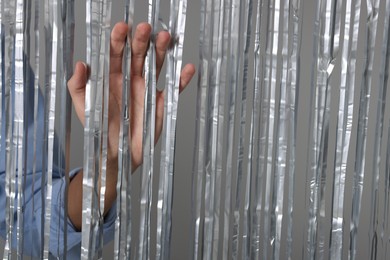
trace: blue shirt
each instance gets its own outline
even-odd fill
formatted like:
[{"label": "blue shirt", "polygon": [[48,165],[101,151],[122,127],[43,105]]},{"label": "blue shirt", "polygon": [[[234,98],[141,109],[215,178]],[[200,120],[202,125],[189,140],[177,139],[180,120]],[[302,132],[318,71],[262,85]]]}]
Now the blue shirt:
[{"label": "blue shirt", "polygon": [[[25,103],[27,107],[27,118],[28,126],[27,149],[26,179],[25,186],[24,223],[24,254],[36,257],[40,257],[42,232],[41,214],[43,205],[41,200],[42,192],[41,182],[42,178],[42,162],[44,113],[43,98],[41,93],[39,93],[38,113],[38,125],[36,151],[36,173],[34,177],[32,173],[34,150],[33,152],[34,103],[34,76],[30,67],[30,72],[31,78],[28,98],[29,102]],[[76,259],[80,258],[81,232],[78,232],[64,213],[64,191],[65,185],[64,170],[58,168],[58,158],[62,158],[62,154],[58,155],[58,146],[55,141],[54,156],[54,166],[52,178],[53,187],[52,192],[52,201],[50,231],[50,238],[49,249],[52,257],[61,257],[64,253],[64,247],[63,234],[66,227],[68,233],[67,256],[71,259]],[[6,116],[4,106],[4,95],[2,95],[2,119],[0,161],[0,209],[0,234],[4,239],[6,234],[5,214],[6,204],[5,181],[5,169],[6,165],[5,158],[5,120]],[[113,239],[114,235],[114,225],[116,214],[115,206],[113,206],[106,216],[104,226],[104,239],[105,243]],[[16,225],[17,215],[15,210],[14,215],[13,246],[17,246],[16,235]],[[70,172],[71,179],[80,169],[76,169]],[[63,218],[67,218],[67,223],[65,227]],[[4,94],[4,84],[2,84],[3,88]]]}]

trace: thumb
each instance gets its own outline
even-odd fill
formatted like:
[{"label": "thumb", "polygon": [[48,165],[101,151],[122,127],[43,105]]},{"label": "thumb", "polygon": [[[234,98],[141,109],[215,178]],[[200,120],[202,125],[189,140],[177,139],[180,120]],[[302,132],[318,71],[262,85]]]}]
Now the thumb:
[{"label": "thumb", "polygon": [[68,86],[69,92],[73,102],[75,109],[77,115],[82,124],[84,125],[85,101],[85,95],[86,85],[88,78],[88,67],[85,63],[81,62],[77,62],[75,66],[74,74],[68,82]]}]

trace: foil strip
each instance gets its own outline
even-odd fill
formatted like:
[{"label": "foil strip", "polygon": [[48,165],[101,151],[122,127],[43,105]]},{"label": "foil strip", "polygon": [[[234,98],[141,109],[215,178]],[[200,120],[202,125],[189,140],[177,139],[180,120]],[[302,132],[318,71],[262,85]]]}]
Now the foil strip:
[{"label": "foil strip", "polygon": [[[176,114],[173,115],[174,105],[177,109],[177,103],[174,103],[174,94],[177,89],[175,78],[175,59],[174,54],[176,46],[177,28],[177,21],[179,2],[174,0],[169,3],[170,5],[169,31],[173,40],[171,40],[174,45],[167,51],[166,58],[167,67],[166,80],[166,86],[164,92],[164,114],[162,134],[161,133],[162,142],[158,191],[157,212],[157,225],[156,248],[156,259],[168,259],[169,251],[170,235],[165,234],[172,231],[167,229],[167,215],[171,208],[168,208],[168,185],[169,187],[168,179],[173,176],[173,162],[171,157],[174,153],[174,145],[171,150],[172,142],[174,137],[171,137],[171,132],[175,133],[175,129],[172,129],[172,124],[176,119]],[[172,162],[172,168],[169,166]],[[169,240],[166,240],[166,235]]]},{"label": "foil strip", "polygon": [[[2,50],[4,45],[3,34],[4,34],[3,13],[3,4],[1,0],[0,1],[0,24],[3,26],[0,26],[0,38],[1,36],[0,43],[0,49]],[[3,115],[3,80],[1,80],[0,85],[0,115]],[[2,149],[1,144],[2,146],[2,140],[4,137],[2,133],[2,120],[0,120],[0,149]],[[3,52],[0,56],[0,64],[3,64],[4,57]],[[3,79],[3,69],[1,69],[0,72],[0,79]]]},{"label": "foil strip", "polygon": [[190,247],[190,257],[194,260],[201,258],[201,232],[203,229],[204,218],[201,214],[202,202],[203,194],[205,189],[204,185],[205,159],[206,150],[205,152],[207,131],[206,126],[206,117],[208,94],[208,75],[210,44],[210,34],[209,30],[210,26],[211,7],[211,0],[201,0],[201,16],[199,48],[198,88],[197,97],[196,129],[195,136],[195,149],[193,161],[192,180],[192,217]]},{"label": "foil strip", "polygon": [[156,259],[170,259],[170,254],[172,218],[171,213],[172,209],[173,191],[174,165],[176,126],[178,100],[180,80],[180,75],[182,63],[183,48],[186,20],[187,1],[183,0],[179,1],[173,0],[171,4],[169,28],[170,33],[175,45],[172,49],[168,50],[167,59],[167,85],[165,90],[164,111],[163,141],[161,155],[160,172],[159,189],[157,207],[157,231],[156,254]]},{"label": "foil strip", "polygon": [[98,239],[96,249],[98,258],[102,260],[103,246],[104,246],[103,239],[103,234],[104,214],[107,210],[105,208],[105,199],[107,166],[107,158],[108,130],[109,96],[110,70],[110,44],[111,22],[111,18],[112,0],[106,0],[102,2],[102,24],[101,22],[102,30],[101,34],[100,59],[101,74],[104,78],[100,80],[103,82],[102,91],[102,113],[99,124],[100,124],[101,134],[100,147],[101,155],[99,167],[100,167],[100,177],[97,188],[100,195],[99,202],[99,221],[97,227],[97,237]]},{"label": "foil strip", "polygon": [[[322,168],[321,179],[321,189],[319,199],[319,210],[320,215],[318,229],[319,227],[319,234],[317,243],[318,247],[318,258],[323,259],[326,250],[325,245],[325,228],[330,221],[326,215],[325,208],[325,191],[327,164],[327,156],[335,156],[335,153],[328,155],[328,150],[329,130],[331,95],[331,90],[332,86],[330,81],[339,51],[340,47],[341,22],[342,10],[344,1],[336,1],[331,2],[331,11],[332,17],[327,19],[326,26],[330,26],[324,30],[331,31],[331,36],[328,44],[329,52],[328,65],[325,67],[328,78],[326,84],[326,90],[323,116],[323,122],[321,128],[323,132],[321,135],[321,144],[320,153],[322,157],[322,162],[320,162]],[[344,23],[342,27],[346,27]],[[326,44],[326,37],[325,42]]]},{"label": "foil strip", "polygon": [[[73,73],[73,64],[74,42],[74,29],[75,25],[74,0],[66,1],[67,0],[62,0],[61,5],[62,30],[63,50],[60,51],[62,62],[59,63],[61,67],[63,63],[62,85],[61,89],[62,93],[61,94],[64,100],[61,104],[64,117],[61,118],[62,125],[59,132],[63,131],[64,138],[59,147],[63,147],[63,151],[59,151],[60,155],[64,153],[64,165],[59,167],[59,168],[64,170],[65,187],[63,197],[64,195],[64,216],[68,216],[68,189],[70,180],[69,175],[70,145],[71,117],[71,106],[72,106],[67,84]],[[67,229],[64,228],[63,241],[64,252],[67,252]],[[66,227],[68,223],[68,219],[67,217],[62,220],[63,221],[62,226]],[[66,260],[68,254],[64,253],[62,257]],[[57,255],[61,255],[59,251]],[[59,161],[62,162],[61,158]]]},{"label": "foil strip", "polygon": [[171,40],[174,45],[167,51],[166,58],[167,67],[166,80],[166,84],[164,92],[164,106],[163,127],[161,136],[162,140],[158,191],[157,212],[157,220],[156,253],[156,259],[166,259],[166,255],[169,254],[169,247],[166,246],[171,242],[166,240],[165,240],[167,232],[171,232],[167,228],[167,215],[171,208],[167,208],[168,198],[168,178],[173,176],[173,169],[170,168],[170,163],[173,163],[171,157],[174,151],[170,152],[171,144],[171,131],[173,116],[177,116],[172,114],[173,106],[177,106],[177,103],[173,103],[173,94],[176,90],[175,71],[174,50],[176,46],[177,29],[178,1],[170,1],[169,31],[173,40]]},{"label": "foil strip", "polygon": [[[254,45],[254,80],[252,98],[252,103],[251,118],[249,130],[249,142],[248,151],[247,172],[245,188],[243,219],[242,244],[242,259],[246,259],[257,258],[253,255],[260,249],[253,251],[255,247],[259,245],[255,240],[257,239],[258,231],[258,224],[255,216],[256,212],[253,212],[253,208],[256,208],[257,204],[256,200],[259,194],[257,191],[253,193],[252,182],[256,182],[256,178],[258,173],[256,170],[256,163],[255,152],[258,144],[257,133],[259,128],[260,102],[261,89],[260,88],[260,74],[262,73],[261,60],[261,46],[260,42],[261,38],[260,34],[262,14],[261,8],[263,7],[263,1],[257,1],[257,10],[255,34]],[[259,187],[255,185],[255,190]],[[252,201],[252,196],[256,197]],[[253,29],[249,28],[247,29],[251,31]]]},{"label": "foil strip", "polygon": [[310,258],[317,257],[322,258],[324,253],[324,233],[323,231],[325,219],[325,209],[324,205],[325,201],[324,194],[326,180],[327,160],[327,143],[329,132],[330,91],[331,87],[329,82],[335,63],[335,56],[337,55],[339,47],[341,2],[337,1],[325,1],[319,3],[317,13],[321,12],[321,16],[316,16],[319,20],[319,39],[317,48],[318,54],[314,54],[317,60],[317,73],[315,85],[315,94],[314,115],[312,121],[313,125],[310,135],[313,135],[309,145],[311,153],[311,158],[307,168],[310,178],[308,182],[310,186],[309,223],[307,245],[307,253]]},{"label": "foil strip", "polygon": [[156,95],[156,56],[155,43],[156,29],[158,22],[159,16],[160,0],[149,0],[149,6],[148,21],[153,30],[149,48],[145,62],[145,88],[144,114],[143,137],[143,156],[141,188],[140,205],[140,226],[138,252],[137,259],[150,259],[150,221],[152,197],[152,190],[154,170],[153,170],[155,131]]},{"label": "foil strip", "polygon": [[46,143],[45,152],[47,152],[47,167],[45,172],[46,176],[45,178],[46,184],[46,192],[43,192],[45,200],[44,226],[43,224],[44,230],[43,258],[48,260],[49,252],[50,230],[52,198],[52,181],[54,157],[54,145],[56,105],[57,68],[58,40],[58,3],[55,1],[49,1],[45,6],[45,19],[46,39],[51,39],[51,40],[46,47],[47,51],[46,56],[46,79],[45,83],[46,87],[45,94],[45,130],[46,132],[44,137]]},{"label": "foil strip", "polygon": [[[249,138],[248,157],[247,180],[245,196],[245,210],[246,211],[256,207],[251,205],[251,196],[253,192],[251,182],[255,182],[255,170],[254,155],[256,144],[256,138],[255,134],[258,127],[258,123],[260,103],[260,90],[259,86],[260,81],[260,77],[258,76],[260,72],[260,43],[261,7],[262,1],[258,1],[257,8],[255,39],[254,56],[255,54],[254,63],[254,73],[253,96],[252,112],[251,117],[250,129]],[[244,239],[242,250],[242,259],[248,259],[252,256],[252,252],[253,246],[257,243],[254,243],[254,238],[257,234],[257,228],[251,220],[254,220],[254,216],[253,212],[245,213],[243,214],[248,218],[245,229],[244,234],[247,233],[247,238]]]},{"label": "foil strip", "polygon": [[96,72],[95,76],[96,80],[96,94],[94,102],[94,119],[93,123],[94,133],[93,143],[94,149],[94,169],[92,195],[92,206],[91,232],[90,241],[91,241],[89,253],[91,258],[99,257],[99,250],[97,246],[100,241],[99,235],[103,219],[102,209],[100,203],[101,190],[98,186],[102,184],[102,163],[103,159],[102,152],[103,109],[104,105],[103,101],[104,89],[104,53],[106,43],[101,40],[105,37],[105,33],[103,30],[103,25],[106,15],[105,10],[103,8],[104,4],[104,0],[101,0],[96,3],[96,10],[98,10],[96,14],[97,21],[96,28],[96,40],[97,50],[96,57],[97,61],[96,66]]},{"label": "foil strip", "polygon": [[[389,241],[390,240],[386,239],[385,234],[389,234],[389,199],[389,195],[390,167],[390,137],[390,125],[388,125],[387,130],[387,144],[384,156],[385,156],[384,160],[385,168],[384,166],[383,179],[385,184],[383,204],[384,206],[382,223],[381,224],[382,229],[380,233],[380,244],[383,248],[384,253],[382,255],[386,260],[387,258],[389,242]],[[389,76],[387,71],[386,69],[385,80],[388,81],[388,76]]]},{"label": "foil strip", "polygon": [[[335,158],[335,164],[333,188],[332,221],[332,225],[330,237],[330,255],[331,259],[341,259],[343,247],[343,213],[345,181],[347,169],[347,162],[350,144],[352,129],[352,124],[354,104],[354,93],[356,62],[357,41],[359,36],[360,0],[347,0],[346,5],[346,13],[344,23],[345,28],[343,46],[341,68],[340,74],[341,76],[339,103],[339,111],[338,115]],[[352,11],[354,11],[355,16],[352,18]],[[351,22],[353,27],[351,28]]]},{"label": "foil strip", "polygon": [[132,33],[134,9],[134,0],[125,0],[125,22],[129,25],[126,43],[124,50],[123,68],[122,71],[123,75],[122,94],[122,112],[119,135],[118,158],[118,176],[120,176],[117,182],[117,217],[115,223],[114,256],[115,259],[129,259],[131,256],[131,176],[132,169],[131,164],[131,149],[129,140],[130,134],[130,116],[131,98],[130,94],[131,80],[131,51]]},{"label": "foil strip", "polygon": [[379,213],[379,197],[381,196],[379,190],[379,181],[382,174],[380,170],[382,160],[381,155],[383,139],[384,117],[386,107],[386,102],[388,83],[388,74],[390,55],[390,46],[389,42],[390,32],[389,18],[390,14],[390,1],[386,1],[386,5],[383,32],[383,36],[380,54],[381,60],[381,64],[379,74],[379,79],[377,87],[378,92],[377,96],[373,97],[374,100],[377,104],[377,110],[375,122],[375,128],[374,151],[372,155],[373,161],[371,173],[373,177],[371,188],[370,220],[369,233],[369,238],[371,243],[370,248],[370,255],[371,259],[378,259],[378,238],[380,234],[378,217]]},{"label": "foil strip", "polygon": [[[65,27],[66,11],[62,9],[65,8],[62,1],[58,1],[57,3],[59,19],[58,22],[58,32],[57,49],[57,53],[58,65],[56,75],[60,82],[60,88],[58,93],[59,97],[59,101],[57,106],[59,109],[59,115],[58,115],[60,127],[58,134],[58,136],[56,132],[56,138],[58,138],[59,144],[55,153],[56,158],[53,159],[58,162],[59,169],[65,169],[66,165],[65,160],[69,157],[62,157],[66,146],[66,127],[67,129],[66,120],[68,115],[66,113],[66,104],[71,101],[66,100],[71,98],[67,96],[67,90],[64,71],[65,69],[63,56],[64,50],[64,33]],[[58,218],[56,224],[59,230],[63,229],[61,227],[64,223],[64,221]],[[57,232],[57,234],[54,234],[52,240],[56,239],[59,246],[60,242],[60,232]],[[67,171],[60,171],[59,173],[64,179]],[[59,255],[61,255],[58,246],[57,253]],[[65,195],[61,193],[60,198]],[[67,244],[65,240],[63,244]],[[61,210],[65,210],[63,207]],[[66,259],[66,253],[65,256]]]},{"label": "foil strip", "polygon": [[223,232],[220,228],[220,224],[223,220],[223,216],[221,217],[221,201],[223,165],[223,153],[225,122],[225,101],[227,81],[227,59],[225,53],[228,53],[228,28],[229,30],[228,23],[230,18],[229,13],[229,0],[224,0],[219,4],[220,12],[220,16],[218,24],[219,38],[224,40],[219,40],[217,48],[218,50],[216,54],[217,60],[217,71],[216,78],[218,82],[217,85],[219,89],[218,99],[217,126],[217,134],[216,159],[216,180],[214,188],[216,192],[215,197],[214,220],[213,248],[212,259],[217,259],[220,254],[219,250],[220,246],[220,236]]},{"label": "foil strip", "polygon": [[[228,26],[228,30],[230,29],[228,42],[230,42],[229,61],[227,70],[229,74],[227,85],[228,89],[228,101],[227,105],[228,109],[227,128],[226,141],[225,139],[226,147],[224,155],[226,159],[225,186],[224,192],[225,196],[223,219],[222,257],[222,259],[227,259],[229,254],[230,223],[232,206],[232,198],[233,164],[233,150],[235,122],[236,101],[238,88],[237,87],[239,75],[239,70],[238,68],[242,57],[239,55],[240,49],[240,41],[239,34],[242,23],[242,19],[240,16],[240,8],[241,0],[231,0],[229,5],[230,15],[230,21],[224,26]],[[232,22],[237,21],[239,22]]]},{"label": "foil strip", "polygon": [[221,39],[223,32],[224,12],[224,1],[213,1],[212,9],[211,42],[211,59],[209,65],[209,71],[208,78],[210,91],[208,98],[208,115],[207,119],[208,134],[206,144],[206,165],[205,203],[205,215],[204,232],[203,259],[214,259],[218,257],[219,235],[220,187],[221,180],[221,169],[217,169],[221,166],[221,155],[218,151],[221,144],[222,137],[219,133],[223,123],[221,119],[222,116],[219,111],[220,107],[221,88],[220,79],[221,75],[222,43]]},{"label": "foil strip", "polygon": [[25,77],[24,70],[25,64],[23,55],[24,47],[24,0],[19,0],[16,2],[15,41],[15,99],[14,116],[14,139],[16,143],[17,173],[16,176],[17,187],[15,192],[17,221],[16,228],[16,239],[17,243],[16,248],[16,254],[18,259],[23,258],[23,235],[24,231],[23,224],[24,214],[22,210],[24,198],[23,185],[23,181],[25,174],[24,160],[26,159],[24,155],[25,144],[25,135],[28,131],[24,132],[25,128],[25,121],[24,114],[25,106],[24,97],[26,93],[25,90]]},{"label": "foil strip", "polygon": [[14,122],[13,118],[14,112],[14,94],[11,86],[14,84],[14,56],[15,38],[16,6],[16,1],[8,1],[4,3],[3,13],[5,28],[4,33],[5,37],[4,46],[4,69],[5,84],[4,89],[4,105],[6,118],[5,121],[5,128],[6,159],[5,161],[6,165],[5,188],[6,199],[5,220],[6,235],[3,256],[4,259],[9,259],[11,256],[11,250],[14,246],[12,243],[12,233],[14,224],[15,198],[16,158],[15,152],[16,152],[15,142],[13,138],[13,128]]},{"label": "foil strip", "polygon": [[268,9],[264,7],[265,1],[262,0],[257,2],[257,11],[255,35],[254,57],[254,63],[253,102],[250,133],[248,163],[248,173],[253,183],[253,203],[250,215],[251,219],[250,228],[251,232],[249,241],[250,243],[250,249],[246,248],[246,252],[245,259],[260,259],[261,249],[260,227],[263,192],[262,188],[263,184],[263,172],[259,166],[259,157],[255,157],[256,152],[259,156],[261,129],[267,126],[265,122],[260,123],[260,120],[264,120],[261,113],[261,110],[263,103],[261,102],[263,93],[262,83],[264,70],[264,60],[265,44],[260,32],[268,25],[261,22],[262,20],[267,13]]},{"label": "foil strip", "polygon": [[204,164],[203,168],[204,180],[204,217],[202,241],[201,258],[203,259],[211,257],[212,235],[212,210],[214,202],[210,196],[210,192],[213,192],[212,188],[215,178],[215,174],[211,175],[211,171],[212,171],[209,158],[211,151],[210,142],[214,141],[216,133],[214,131],[214,136],[210,138],[211,134],[210,131],[215,130],[212,127],[210,119],[213,115],[212,105],[213,106],[212,100],[213,90],[215,94],[215,86],[209,86],[212,84],[211,79],[213,73],[212,69],[213,59],[213,42],[214,44],[213,31],[216,23],[214,19],[216,11],[215,10],[216,1],[208,1],[206,8],[206,22],[205,26],[206,28],[205,39],[207,36],[207,46],[204,46],[206,53],[207,62],[205,65],[205,82],[208,88],[209,88],[206,99],[206,113],[204,119],[206,132],[204,148]]},{"label": "foil strip", "polygon": [[[315,223],[316,218],[315,213],[315,209],[310,205],[308,205],[308,199],[310,203],[312,196],[317,193],[314,191],[315,185],[312,181],[310,173],[316,169],[316,161],[310,157],[311,152],[317,154],[316,148],[312,148],[317,144],[312,140],[316,139],[314,127],[315,123],[313,121],[313,112],[311,108],[313,107],[313,101],[316,96],[315,90],[316,88],[316,81],[318,65],[319,54],[318,52],[319,48],[320,26],[320,16],[321,8],[320,1],[315,1],[315,15],[313,21],[313,52],[311,76],[311,88],[309,105],[310,109],[309,114],[309,132],[307,141],[308,147],[307,162],[308,162],[306,170],[306,183],[310,184],[308,188],[306,185],[306,189],[309,188],[309,196],[307,196],[307,190],[305,193],[305,207],[309,206],[309,214],[308,225],[307,242],[306,247],[303,243],[302,254],[303,252],[302,258],[306,254],[311,260],[314,256],[312,246],[310,243],[314,232],[316,232],[312,230],[317,227]],[[305,231],[303,231],[302,235],[303,239],[306,239],[304,235]],[[317,157],[312,155],[315,159]]]},{"label": "foil strip", "polygon": [[290,119],[288,125],[288,145],[287,149],[288,185],[287,216],[286,223],[287,227],[286,250],[286,259],[292,259],[292,240],[293,236],[292,232],[293,208],[294,201],[295,179],[295,158],[297,134],[297,126],[298,98],[299,89],[300,61],[299,59],[301,50],[301,42],[300,40],[302,28],[302,16],[303,8],[300,0],[292,0],[289,14],[292,25],[290,28],[292,30],[291,53],[288,65],[287,93],[288,107],[287,115]]},{"label": "foil strip", "polygon": [[359,225],[363,187],[363,183],[365,174],[365,167],[367,140],[368,119],[369,107],[369,101],[371,96],[372,72],[378,23],[379,7],[380,0],[367,0],[367,20],[365,48],[365,53],[366,61],[362,78],[360,89],[359,109],[356,142],[355,162],[354,167],[353,185],[352,206],[350,233],[349,258],[352,260],[356,259],[357,244],[357,236]]},{"label": "foil strip", "polygon": [[[389,228],[390,220],[389,222],[390,200],[390,148],[390,123],[387,130],[387,141],[386,158],[385,173],[384,171],[385,177],[385,188],[384,193],[385,191],[384,197],[385,195],[384,202],[383,222],[382,225],[383,231],[381,235],[381,241],[384,245],[385,248],[384,259],[387,259],[388,257],[389,241],[388,237],[389,233]],[[387,234],[387,236],[384,235]]]},{"label": "foil strip", "polygon": [[289,120],[288,113],[289,99],[287,95],[287,88],[289,55],[288,50],[290,45],[289,40],[289,11],[290,1],[286,0],[282,4],[279,23],[284,25],[279,37],[281,37],[282,48],[281,52],[282,58],[282,66],[280,78],[280,99],[275,102],[277,102],[278,116],[275,120],[275,127],[276,131],[274,145],[276,147],[274,173],[275,177],[273,189],[271,215],[271,238],[274,242],[272,257],[274,259],[280,259],[282,236],[282,222],[286,212],[284,205],[285,198],[284,196],[285,184],[288,172],[287,165],[287,155],[289,131]]},{"label": "foil strip", "polygon": [[243,36],[244,41],[243,46],[243,60],[244,62],[242,70],[242,91],[239,110],[240,118],[239,130],[238,137],[239,138],[238,149],[237,175],[236,188],[236,192],[234,202],[234,210],[232,242],[232,258],[237,259],[239,252],[238,253],[239,247],[240,217],[240,213],[239,213],[241,206],[243,184],[242,180],[244,176],[243,175],[244,151],[245,133],[247,113],[246,109],[247,103],[247,84],[248,78],[247,78],[249,58],[249,54],[251,34],[251,28],[252,12],[253,0],[247,0],[244,5],[240,5],[241,18],[245,21],[242,21],[244,35]]},{"label": "foil strip", "polygon": [[271,210],[272,204],[272,191],[278,184],[279,180],[277,180],[278,176],[273,174],[274,169],[273,164],[275,156],[274,151],[275,134],[276,98],[276,87],[278,64],[279,42],[280,32],[279,34],[280,12],[280,0],[273,2],[270,1],[268,9],[270,13],[268,20],[268,39],[266,51],[266,61],[264,83],[265,95],[263,101],[266,107],[266,113],[268,113],[265,146],[266,162],[263,169],[266,177],[264,204],[264,228],[263,251],[263,259],[269,259],[268,250],[274,247],[273,242],[276,238],[272,236],[272,229],[276,228],[275,223],[272,223],[272,215],[276,214]]},{"label": "foil strip", "polygon": [[81,259],[89,259],[94,256],[99,222],[99,209],[98,205],[99,201],[98,190],[99,169],[100,157],[100,122],[101,118],[99,118],[102,105],[102,84],[99,84],[100,59],[100,38],[102,30],[100,24],[102,20],[102,1],[98,0],[97,1],[89,0],[86,4],[87,40],[87,62],[90,66],[91,70],[90,80],[87,83],[86,89],[85,108],[84,146],[83,192],[82,234],[81,255]]},{"label": "foil strip", "polygon": [[[40,42],[39,37],[40,39],[39,24],[40,10],[41,6],[40,4],[40,0],[34,0],[34,32],[35,54],[35,62],[33,68],[34,73],[35,71],[34,78],[34,96],[33,125],[33,153],[32,176],[32,181],[31,190],[34,191],[35,189],[35,183],[37,168],[37,157],[40,155],[37,155],[37,145],[38,123],[38,103],[40,91],[39,85],[41,72],[43,69],[40,65],[40,49],[39,51]],[[32,211],[29,213],[33,215],[35,212],[35,197],[32,200]],[[33,234],[31,234],[31,241],[33,241]]]},{"label": "foil strip", "polygon": [[[28,113],[26,107],[31,107],[33,100],[28,99],[25,103],[23,133],[24,131],[23,146],[23,170],[24,174],[22,182],[21,189],[23,192],[21,200],[22,205],[23,219],[25,214],[25,194],[26,190],[27,170],[28,166],[27,164],[28,156],[28,152],[30,144],[31,143],[27,142],[29,133],[28,126]],[[31,38],[30,34],[32,17],[32,1],[25,2],[23,6],[24,20],[23,32],[24,34],[23,52],[24,56],[24,67],[26,68],[26,64],[30,65],[31,52],[31,48],[30,44]],[[28,96],[29,98],[32,90],[30,89],[32,76],[33,76],[31,70],[24,69],[24,97]],[[21,231],[22,236],[18,243],[21,252],[19,255],[23,256],[25,252],[24,251],[24,243],[25,239],[24,232],[24,219],[19,222],[22,232]],[[29,254],[29,252],[26,253]]]}]

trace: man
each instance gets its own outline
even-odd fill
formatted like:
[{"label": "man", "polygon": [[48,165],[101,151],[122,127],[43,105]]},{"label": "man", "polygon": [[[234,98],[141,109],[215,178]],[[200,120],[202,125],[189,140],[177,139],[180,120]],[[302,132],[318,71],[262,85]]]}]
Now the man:
[{"label": "man", "polygon": [[[114,232],[115,207],[112,207],[116,199],[116,188],[118,164],[118,140],[121,111],[122,59],[128,28],[126,23],[116,23],[111,34],[110,69],[110,84],[108,140],[108,154],[106,188],[104,208],[105,220],[104,227],[105,241],[112,240]],[[134,171],[142,162],[142,142],[145,81],[143,75],[143,66],[150,39],[151,29],[150,24],[142,23],[137,26],[134,35],[132,45],[131,76],[131,131],[132,165]],[[32,161],[30,157],[27,164],[26,197],[25,212],[35,212],[31,215],[27,214],[25,218],[24,253],[38,256],[40,251],[41,223],[41,207],[40,203],[41,193],[40,181],[42,176],[40,171],[34,179],[34,192],[31,191],[33,180],[31,173]],[[82,170],[75,170],[70,173],[71,179],[69,186],[68,205],[68,255],[69,259],[79,258],[80,254],[82,216],[82,184],[83,174]],[[64,187],[60,173],[61,169],[55,169],[53,176],[53,193],[52,204],[51,237],[60,238],[60,243],[55,238],[49,245],[51,254],[56,257],[60,256],[64,253],[62,237],[64,227],[58,228],[59,220],[64,218],[63,212],[64,200],[61,195]],[[88,68],[84,63],[78,62],[75,67],[74,75],[67,83],[78,118],[84,124],[85,95],[86,85],[88,78]],[[156,38],[156,57],[157,79],[160,72],[170,40],[169,32],[161,31]],[[156,99],[156,140],[161,133],[163,122],[164,96],[163,92],[158,92]],[[5,144],[3,143],[0,153],[1,157],[0,172],[0,199],[5,197]],[[186,87],[195,73],[195,65],[189,64],[183,68],[180,83],[180,92]],[[0,234],[5,237],[5,215],[3,210],[0,214]],[[43,111],[40,107],[39,121],[43,122]],[[37,137],[39,146],[38,151],[42,149],[41,137]],[[0,207],[5,208],[5,199],[0,201]],[[32,131],[29,132],[28,142],[32,142]],[[28,153],[31,157],[32,151],[30,146]],[[38,165],[37,170],[42,170],[42,165]],[[29,130],[33,127],[29,119]],[[42,162],[41,158],[37,158],[37,162]]]}]

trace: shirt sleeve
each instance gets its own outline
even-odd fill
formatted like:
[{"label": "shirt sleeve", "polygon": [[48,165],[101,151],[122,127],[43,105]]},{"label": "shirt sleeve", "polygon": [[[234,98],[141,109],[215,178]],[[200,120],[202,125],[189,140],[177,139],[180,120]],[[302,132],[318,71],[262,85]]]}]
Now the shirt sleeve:
[{"label": "shirt sleeve", "polygon": [[[52,195],[52,205],[50,229],[50,236],[49,249],[51,254],[55,257],[60,257],[65,253],[71,258],[71,256],[79,258],[81,250],[81,243],[82,233],[76,230],[76,229],[64,212],[65,206],[64,192],[65,184],[65,178],[59,178],[57,179],[53,180]],[[111,241],[114,237],[116,213],[116,207],[114,204],[105,217],[103,228],[104,236],[104,243]],[[67,231],[67,252],[64,251],[64,236],[65,228]],[[70,171],[70,178],[74,177],[80,170],[80,168]],[[39,218],[35,217],[40,220],[40,215]]]}]

